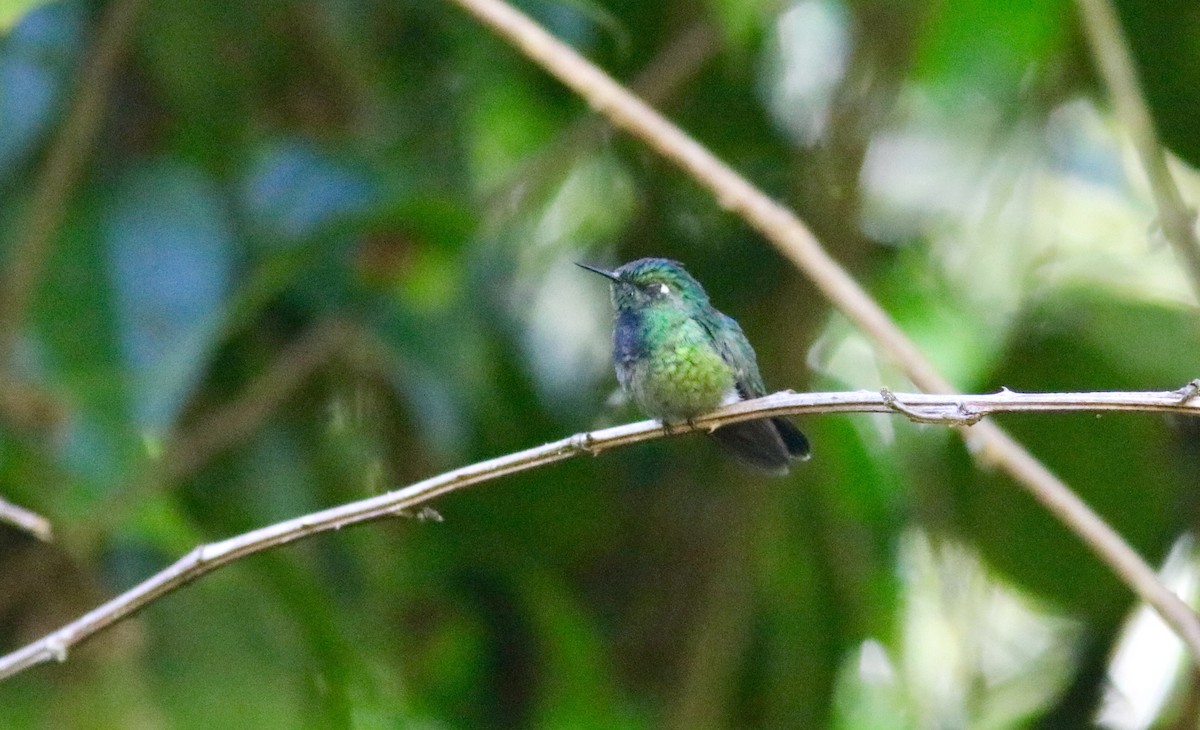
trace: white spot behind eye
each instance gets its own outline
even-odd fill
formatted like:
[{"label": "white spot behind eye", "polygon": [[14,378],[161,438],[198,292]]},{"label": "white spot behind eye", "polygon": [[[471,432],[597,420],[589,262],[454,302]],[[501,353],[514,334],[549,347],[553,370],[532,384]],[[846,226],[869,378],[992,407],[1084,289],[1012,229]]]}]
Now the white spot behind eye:
[{"label": "white spot behind eye", "polygon": [[668,285],[664,284],[660,284],[660,293],[663,295],[668,295],[670,292]]}]

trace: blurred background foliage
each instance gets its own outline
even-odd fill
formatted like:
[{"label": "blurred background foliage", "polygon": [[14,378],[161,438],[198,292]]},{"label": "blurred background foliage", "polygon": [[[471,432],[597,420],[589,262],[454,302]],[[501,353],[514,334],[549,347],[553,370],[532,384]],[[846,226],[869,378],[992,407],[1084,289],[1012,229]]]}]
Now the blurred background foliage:
[{"label": "blurred background foliage", "polygon": [[[309,511],[379,493],[460,465],[639,416],[613,399],[606,287],[572,266],[663,254],[683,261],[755,343],[769,386],[798,389],[911,388],[780,256],[679,172],[591,118],[581,102],[449,3],[353,0],[251,2],[4,0],[0,18],[0,254],[18,258],[38,214],[52,223],[28,307],[8,318],[0,380],[0,494],[53,520],[52,545],[0,525],[0,644],[15,649],[148,576],[193,546]],[[979,469],[956,434],[884,415],[805,418],[815,457],[784,480],[763,479],[724,462],[703,438],[677,438],[548,467],[438,500],[442,523],[399,519],[323,536],[243,561],[162,600],[53,665],[37,668],[0,685],[2,727],[1072,728],[1195,728],[1200,687],[1177,643],[1085,548],[1003,476]],[[524,0],[517,5],[647,98],[804,219],[963,390],[1175,389],[1195,376],[1200,333],[1186,276],[1159,236],[1146,184],[1095,77],[1073,5],[1065,0],[707,0]],[[1196,583],[1196,426],[1153,416],[1044,415],[1001,419],[1189,596]],[[1117,3],[1156,119],[1188,201],[1200,200],[1200,7],[1189,0]],[[114,3],[137,10],[117,71],[102,80],[97,136],[65,161],[81,165],[62,207],[38,210],[68,118]]]}]

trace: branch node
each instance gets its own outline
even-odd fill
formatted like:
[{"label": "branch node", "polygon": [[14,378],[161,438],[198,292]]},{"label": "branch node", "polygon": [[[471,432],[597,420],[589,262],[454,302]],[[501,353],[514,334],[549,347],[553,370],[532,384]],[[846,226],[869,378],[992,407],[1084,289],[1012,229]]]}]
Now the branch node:
[{"label": "branch node", "polygon": [[55,633],[46,638],[44,644],[46,651],[52,659],[60,663],[65,663],[68,657],[68,642]]},{"label": "branch node", "polygon": [[879,390],[884,403],[893,410],[905,416],[910,420],[917,423],[926,423],[930,422],[928,417],[920,413],[901,402],[895,394],[888,387],[884,387]]},{"label": "branch node", "polygon": [[1186,405],[1190,400],[1200,395],[1200,377],[1190,381],[1181,388],[1175,391],[1180,395],[1179,405]]},{"label": "branch node", "polygon": [[399,507],[392,509],[389,513],[398,517],[409,519],[414,519],[420,522],[436,522],[440,523],[444,521],[443,516],[433,508],[428,506],[423,506],[414,513],[406,507]]},{"label": "branch node", "polygon": [[593,437],[590,432],[584,432],[573,435],[570,439],[567,446],[567,450],[577,453],[587,453],[594,457],[601,453],[601,449],[595,447]]},{"label": "branch node", "polygon": [[960,401],[957,404],[957,418],[961,421],[962,425],[969,426],[975,425],[984,418],[984,414],[967,406],[964,402]]},{"label": "branch node", "polygon": [[983,414],[970,409],[962,402],[958,402],[954,414],[935,409],[924,412],[902,403],[890,389],[885,387],[880,389],[880,394],[885,405],[916,423],[931,424],[971,426],[983,419]]}]

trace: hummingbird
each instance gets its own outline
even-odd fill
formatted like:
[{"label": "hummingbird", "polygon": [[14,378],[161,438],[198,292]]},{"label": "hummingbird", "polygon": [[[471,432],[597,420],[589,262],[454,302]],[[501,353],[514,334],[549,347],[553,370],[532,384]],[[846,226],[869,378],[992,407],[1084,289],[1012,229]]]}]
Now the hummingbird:
[{"label": "hummingbird", "polygon": [[[610,270],[580,263],[576,265],[609,279],[614,310],[613,358],[617,379],[624,390],[643,411],[667,424],[685,422],[722,405],[767,395],[754,351],[737,322],[713,307],[705,290],[677,261],[661,258],[642,258]],[[740,462],[760,470],[782,475],[788,472],[791,461],[809,459],[809,445],[805,436],[786,418],[774,417],[722,426],[710,433],[718,445]]]}]

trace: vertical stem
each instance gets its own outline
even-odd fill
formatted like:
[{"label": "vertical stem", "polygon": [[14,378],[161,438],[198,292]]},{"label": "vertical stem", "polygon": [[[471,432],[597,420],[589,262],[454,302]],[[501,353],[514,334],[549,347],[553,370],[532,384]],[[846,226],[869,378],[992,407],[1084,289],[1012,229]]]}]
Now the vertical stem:
[{"label": "vertical stem", "polygon": [[1075,0],[1094,59],[1106,87],[1118,118],[1126,128],[1147,175],[1163,235],[1175,251],[1184,267],[1196,297],[1200,302],[1200,242],[1197,238],[1195,212],[1186,206],[1170,171],[1139,81],[1131,51],[1115,10],[1110,0]]}]

